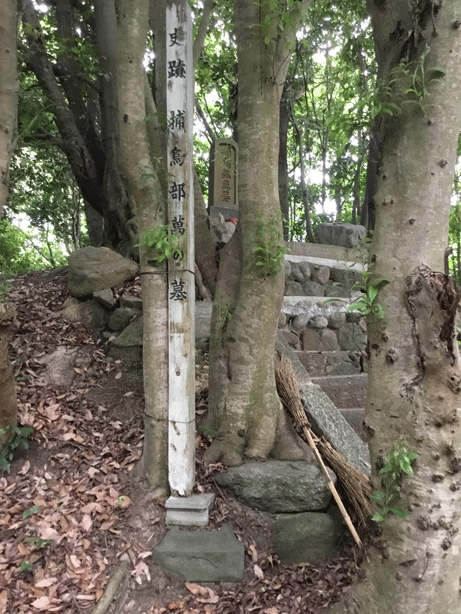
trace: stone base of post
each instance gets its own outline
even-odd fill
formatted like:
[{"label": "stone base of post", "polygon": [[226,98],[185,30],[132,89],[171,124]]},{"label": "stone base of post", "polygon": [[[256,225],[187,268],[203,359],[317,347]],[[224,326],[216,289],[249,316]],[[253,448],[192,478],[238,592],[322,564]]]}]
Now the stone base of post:
[{"label": "stone base of post", "polygon": [[188,497],[171,496],[167,499],[165,504],[166,510],[166,522],[167,526],[181,526],[204,527],[208,524],[209,518],[209,512],[214,500],[214,493],[205,493],[203,494],[195,494]]}]

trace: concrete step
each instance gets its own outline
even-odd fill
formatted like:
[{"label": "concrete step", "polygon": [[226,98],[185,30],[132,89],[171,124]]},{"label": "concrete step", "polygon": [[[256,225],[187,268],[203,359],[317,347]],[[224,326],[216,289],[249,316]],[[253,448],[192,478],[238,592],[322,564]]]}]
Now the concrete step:
[{"label": "concrete step", "polygon": [[366,373],[354,375],[343,375],[335,376],[313,377],[311,381],[319,386],[338,408],[345,409],[361,407],[365,406],[367,391],[367,381],[368,377]]}]

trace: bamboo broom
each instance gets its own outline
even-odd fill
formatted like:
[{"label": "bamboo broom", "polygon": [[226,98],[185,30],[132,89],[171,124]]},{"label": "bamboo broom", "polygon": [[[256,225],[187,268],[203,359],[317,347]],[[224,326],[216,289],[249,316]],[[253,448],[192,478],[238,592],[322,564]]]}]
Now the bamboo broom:
[{"label": "bamboo broom", "polygon": [[329,475],[317,446],[319,446],[325,458],[335,472],[343,486],[360,522],[364,524],[370,513],[370,504],[367,495],[372,490],[367,478],[353,467],[325,440],[316,436],[312,431],[301,401],[298,381],[290,360],[283,355],[280,360],[276,360],[276,380],[278,393],[285,407],[293,417],[296,426],[302,432],[313,452],[329,488],[356,543],[361,546],[360,538]]}]

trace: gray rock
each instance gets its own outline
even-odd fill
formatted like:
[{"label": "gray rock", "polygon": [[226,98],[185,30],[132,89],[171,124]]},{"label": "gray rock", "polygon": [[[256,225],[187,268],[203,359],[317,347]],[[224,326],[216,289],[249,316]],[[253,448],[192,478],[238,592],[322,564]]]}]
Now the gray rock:
[{"label": "gray rock", "polygon": [[310,328],[318,329],[322,329],[327,328],[328,324],[328,320],[325,316],[321,315],[316,315],[310,319],[308,324]]},{"label": "gray rock", "polygon": [[292,321],[291,326],[294,331],[298,332],[302,330],[307,327],[310,317],[307,313],[302,313],[304,314],[299,314],[294,317]]},{"label": "gray rock", "polygon": [[103,329],[107,324],[109,316],[106,310],[98,303],[96,301],[90,300],[82,302],[73,297],[68,297],[65,301],[60,312],[61,317],[68,320],[82,322],[85,326],[99,330]]},{"label": "gray rock", "polygon": [[109,318],[109,314],[105,308],[99,303],[92,300],[85,303],[90,307],[92,312],[92,316],[90,325],[92,329],[98,330],[102,330],[107,326]]},{"label": "gray rock", "polygon": [[303,291],[301,294],[308,296],[325,296],[325,288],[320,284],[314,281],[305,281],[302,286]]},{"label": "gray rock", "polygon": [[345,288],[351,290],[355,282],[362,280],[363,276],[362,272],[354,270],[350,268],[332,268],[330,272],[330,279],[334,282],[341,284]]},{"label": "gray rock", "polygon": [[118,347],[122,347],[143,346],[143,320],[142,316],[139,316],[128,325],[113,341],[113,346]]},{"label": "gray rock", "polygon": [[338,329],[344,325],[346,321],[346,316],[345,312],[339,311],[335,311],[329,316],[328,321],[328,326],[334,329]]},{"label": "gray rock", "polygon": [[168,531],[164,538],[153,550],[153,560],[169,573],[185,581],[202,582],[237,582],[242,579],[244,571],[244,547],[242,542],[238,541],[229,525],[225,525],[221,529],[213,531],[189,531],[174,529]]},{"label": "gray rock", "polygon": [[342,246],[342,247],[351,248],[358,246],[363,242],[366,236],[366,230],[364,226],[341,223],[342,224],[328,223],[320,223],[315,230],[320,243],[324,244]]},{"label": "gray rock", "polygon": [[316,377],[325,375],[326,371],[327,358],[327,354],[325,352],[321,352],[297,351],[295,353],[297,357],[308,373],[312,377]]},{"label": "gray rock", "polygon": [[308,383],[300,386],[301,399],[313,431],[319,436],[323,436],[350,464],[363,473],[369,475],[371,469],[368,449],[321,388],[313,383]]},{"label": "gray rock", "polygon": [[313,329],[304,329],[301,334],[301,345],[303,350],[311,352],[314,351],[320,351],[323,347],[321,341],[320,335],[318,331]]},{"label": "gray rock", "polygon": [[337,339],[336,333],[331,329],[325,329],[321,331],[321,339],[322,345],[324,350],[329,351],[336,351],[340,349]]},{"label": "gray rock", "polygon": [[143,307],[142,298],[135,296],[123,294],[120,298],[120,303],[121,307],[124,307],[132,309],[142,310]]},{"label": "gray rock", "polygon": [[272,527],[272,539],[275,551],[282,561],[289,564],[295,564],[308,563],[314,566],[338,554],[338,543],[344,532],[343,525],[337,513],[307,512],[279,518]]},{"label": "gray rock", "polygon": [[298,262],[290,262],[291,267],[290,278],[294,281],[298,282],[302,284],[306,279],[303,274],[301,270]]},{"label": "gray rock", "polygon": [[118,332],[124,330],[135,316],[139,315],[139,311],[136,309],[124,307],[120,307],[110,316],[108,324],[109,328],[113,331]]},{"label": "gray rock", "polygon": [[93,293],[93,299],[109,310],[113,308],[115,304],[114,294],[110,288],[105,288],[107,289],[100,290]]},{"label": "gray rock", "polygon": [[311,274],[311,279],[316,282],[324,286],[328,281],[330,277],[330,269],[325,266],[315,266]]},{"label": "gray rock", "polygon": [[90,327],[93,315],[93,311],[90,302],[82,302],[73,297],[68,297],[64,302],[60,314],[62,318],[72,321],[78,321],[83,322],[86,326]]},{"label": "gray rock", "polygon": [[139,268],[135,262],[121,256],[109,248],[103,247],[98,248],[87,247],[72,252],[68,260],[68,290],[71,295],[80,298],[91,295],[100,290],[119,286],[136,275]]},{"label": "gray rock", "polygon": [[309,280],[309,279],[311,275],[311,269],[310,264],[306,261],[301,261],[298,263],[299,269],[305,281]]},{"label": "gray rock", "polygon": [[339,345],[342,350],[353,351],[359,350],[365,347],[366,343],[366,337],[360,325],[351,322],[346,324],[338,330],[337,336]]},{"label": "gray rock", "polygon": [[280,332],[283,337],[290,346],[295,349],[299,349],[300,344],[300,340],[298,335],[295,334],[295,333],[288,330],[282,330]]},{"label": "gray rock", "polygon": [[[240,501],[250,507],[271,513],[289,513],[307,511],[318,511],[326,508],[331,500],[331,494],[322,473],[316,464],[303,461],[289,461],[270,460],[263,462],[251,461],[240,466],[229,468],[227,472],[219,474],[215,477],[217,483],[228,491]],[[333,482],[337,481],[334,473],[330,472]]]},{"label": "gray rock", "polygon": [[303,286],[298,282],[290,280],[289,279],[286,283],[285,288],[285,296],[301,296],[305,294],[303,288]]}]

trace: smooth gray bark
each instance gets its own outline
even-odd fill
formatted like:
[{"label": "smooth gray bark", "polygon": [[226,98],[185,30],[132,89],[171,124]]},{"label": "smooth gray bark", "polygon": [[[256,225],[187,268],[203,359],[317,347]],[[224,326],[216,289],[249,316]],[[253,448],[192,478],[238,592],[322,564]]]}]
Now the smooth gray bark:
[{"label": "smooth gray bark", "polygon": [[402,476],[399,500],[394,503],[408,514],[407,519],[387,513],[382,524],[382,536],[366,558],[364,569],[367,578],[352,589],[345,601],[331,610],[336,614],[458,614],[461,609],[460,579],[461,557],[461,534],[459,530],[461,502],[459,477],[461,437],[459,398],[461,391],[461,373],[456,335],[456,311],[459,295],[453,283],[442,272],[448,233],[448,220],[461,115],[459,101],[461,93],[461,32],[455,25],[458,17],[457,2],[426,3],[415,10],[414,3],[393,1],[370,3],[378,59],[387,79],[402,58],[407,60],[407,67],[414,70],[429,45],[425,70],[438,65],[447,72],[442,79],[427,84],[428,93],[420,102],[406,95],[404,79],[394,82],[394,100],[399,101],[401,112],[385,122],[382,159],[375,202],[376,218],[370,261],[373,276],[387,278],[390,283],[377,295],[385,313],[383,321],[369,322],[369,384],[366,414],[375,489],[380,489],[382,476],[378,472],[392,448],[404,446],[417,454],[413,476]]}]

